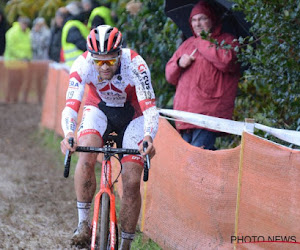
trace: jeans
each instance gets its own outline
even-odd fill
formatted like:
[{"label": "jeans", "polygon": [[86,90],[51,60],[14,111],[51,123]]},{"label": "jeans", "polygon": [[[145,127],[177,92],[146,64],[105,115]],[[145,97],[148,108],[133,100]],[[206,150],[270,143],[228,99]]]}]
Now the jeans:
[{"label": "jeans", "polygon": [[216,150],[216,149],[214,146],[218,133],[216,132],[209,131],[204,129],[189,129],[187,130],[181,130],[180,132],[183,139],[187,142],[194,146],[201,147],[205,148],[203,149]]}]

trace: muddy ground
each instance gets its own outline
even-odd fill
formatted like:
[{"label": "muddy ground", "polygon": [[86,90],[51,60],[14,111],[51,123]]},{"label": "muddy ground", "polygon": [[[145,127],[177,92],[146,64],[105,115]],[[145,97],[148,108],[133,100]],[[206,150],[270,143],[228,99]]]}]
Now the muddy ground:
[{"label": "muddy ground", "polygon": [[0,104],[0,112],[1,116],[0,123],[0,249],[75,249],[70,246],[70,239],[77,223],[76,198],[73,189],[73,178],[64,179],[63,175],[63,169],[54,153],[48,151],[37,142],[37,133],[39,126],[41,111],[42,107],[35,104]]}]

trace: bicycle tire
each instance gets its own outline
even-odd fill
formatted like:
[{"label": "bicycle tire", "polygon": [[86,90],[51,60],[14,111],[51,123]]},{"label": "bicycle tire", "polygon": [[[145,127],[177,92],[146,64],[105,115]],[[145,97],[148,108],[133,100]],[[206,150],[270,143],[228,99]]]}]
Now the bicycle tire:
[{"label": "bicycle tire", "polygon": [[99,236],[100,234],[99,242],[99,246],[101,250],[109,249],[109,240],[110,232],[109,234],[110,226],[110,215],[109,217],[110,209],[110,201],[109,196],[107,193],[103,193],[101,199],[100,215],[100,219]]}]

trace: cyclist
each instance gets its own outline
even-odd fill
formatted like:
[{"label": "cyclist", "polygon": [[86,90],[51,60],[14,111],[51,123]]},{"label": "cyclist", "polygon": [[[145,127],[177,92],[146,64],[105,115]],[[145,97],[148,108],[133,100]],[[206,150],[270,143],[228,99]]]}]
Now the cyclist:
[{"label": "cyclist", "polygon": [[[69,84],[66,96],[66,105],[62,113],[62,126],[65,136],[61,143],[61,149],[64,155],[67,149],[73,153],[77,144],[76,140],[72,149],[67,140],[75,135],[77,116],[83,96],[85,84],[89,86],[89,90],[84,106],[82,120],[77,133],[78,145],[87,146],[102,147],[107,135],[113,131],[123,138],[119,145],[125,148],[139,149],[143,156],[147,154],[154,157],[155,151],[152,143],[158,128],[158,114],[155,103],[155,97],[151,82],[150,72],[146,63],[140,55],[128,48],[122,48],[122,34],[117,28],[106,25],[101,25],[91,30],[87,38],[87,51],[77,58],[71,68]],[[143,170],[143,158],[131,155],[127,155],[122,158],[123,167],[122,172],[123,193],[120,213],[121,231],[121,249],[130,249],[130,245],[134,237],[141,204],[140,187],[141,174]],[[91,236],[89,212],[96,187],[96,181],[94,169],[97,154],[80,153],[74,177],[79,222],[72,238],[72,244],[79,245],[84,245],[89,242]],[[149,146],[144,153],[142,147],[143,141],[147,141]]]}]

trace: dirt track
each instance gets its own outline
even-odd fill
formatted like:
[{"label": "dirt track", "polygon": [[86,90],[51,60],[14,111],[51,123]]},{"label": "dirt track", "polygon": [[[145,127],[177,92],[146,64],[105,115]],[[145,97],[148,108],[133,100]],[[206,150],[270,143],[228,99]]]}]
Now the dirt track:
[{"label": "dirt track", "polygon": [[70,238],[77,222],[76,201],[75,194],[73,190],[73,178],[67,179],[63,178],[63,166],[59,166],[56,156],[49,152],[37,142],[35,135],[38,130],[38,126],[40,119],[41,107],[31,104],[0,104],[0,111],[1,115],[0,126],[0,219],[0,249],[75,249],[70,246]]}]

